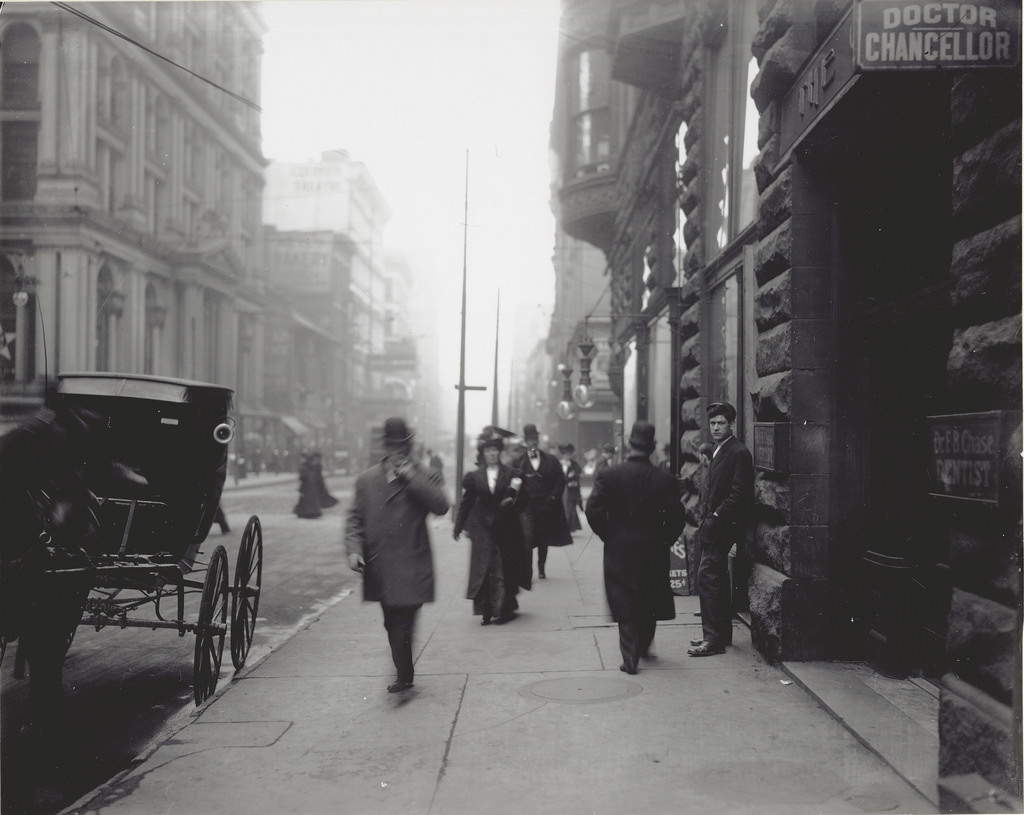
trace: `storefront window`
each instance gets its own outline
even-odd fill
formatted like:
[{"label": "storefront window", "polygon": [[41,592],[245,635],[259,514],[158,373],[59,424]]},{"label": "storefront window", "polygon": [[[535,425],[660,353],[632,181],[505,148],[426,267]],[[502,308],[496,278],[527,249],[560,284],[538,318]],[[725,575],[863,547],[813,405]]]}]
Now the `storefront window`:
[{"label": "storefront window", "polygon": [[709,320],[709,382],[708,401],[726,400],[739,407],[739,392],[741,371],[740,364],[740,284],[738,276],[732,275],[713,288],[711,292]]},{"label": "storefront window", "polygon": [[707,179],[709,255],[719,254],[756,216],[757,196],[753,167],[757,154],[757,133],[758,113],[750,95],[750,86],[757,73],[757,65],[751,54],[751,42],[757,30],[756,5],[751,3],[734,4],[729,14],[726,34],[721,45],[711,57],[708,98],[709,120],[709,165]]},{"label": "storefront window", "polygon": [[676,285],[681,285],[683,278],[683,261],[686,249],[684,235],[684,230],[686,222],[686,217],[680,204],[680,200],[683,190],[682,178],[684,165],[687,157],[685,138],[687,131],[687,126],[684,121],[680,126],[676,136],[677,159],[676,166],[677,199],[675,205],[676,228],[674,236],[675,250]]},{"label": "storefront window", "polygon": [[654,324],[651,329],[649,380],[650,397],[648,411],[648,419],[655,427],[655,435],[658,442],[658,449],[652,457],[652,462],[659,463],[667,457],[663,452],[663,446],[671,441],[671,417],[670,413],[672,380],[671,359],[671,348],[672,336],[667,315],[663,315]]}]

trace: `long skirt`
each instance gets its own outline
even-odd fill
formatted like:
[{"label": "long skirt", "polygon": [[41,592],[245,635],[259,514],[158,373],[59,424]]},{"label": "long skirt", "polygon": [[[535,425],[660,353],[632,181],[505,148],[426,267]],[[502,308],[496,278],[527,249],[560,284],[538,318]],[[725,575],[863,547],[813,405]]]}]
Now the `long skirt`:
[{"label": "long skirt", "polygon": [[[473,614],[497,618],[505,617],[519,607],[516,597],[516,587],[506,585],[505,571],[499,547],[494,541],[488,541],[485,547],[474,543],[473,554],[474,561],[477,557],[488,559],[475,592],[470,595],[473,601]],[[480,563],[472,563],[471,573],[480,574]]]},{"label": "long skirt", "polygon": [[579,489],[574,489],[566,488],[563,493],[562,500],[564,510],[566,515],[569,531],[573,532],[581,530],[582,526],[576,510],[582,503]]}]

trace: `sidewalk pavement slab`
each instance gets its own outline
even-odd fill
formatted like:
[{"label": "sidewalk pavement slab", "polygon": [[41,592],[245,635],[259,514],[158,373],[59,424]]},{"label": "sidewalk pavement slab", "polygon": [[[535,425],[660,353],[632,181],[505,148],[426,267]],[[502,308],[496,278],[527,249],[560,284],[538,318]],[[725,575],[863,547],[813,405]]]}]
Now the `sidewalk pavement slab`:
[{"label": "sidewalk pavement slab", "polygon": [[[720,656],[695,660],[685,655],[689,640],[700,634],[696,597],[676,597],[677,619],[657,628],[654,659],[644,660],[634,677],[619,672],[618,634],[603,603],[602,545],[586,531],[576,534],[574,546],[550,550],[546,579],[520,595],[521,614],[509,624],[481,627],[463,591],[468,570],[468,540],[452,541],[450,516],[431,522],[438,584],[437,602],[423,606],[416,632],[416,685],[399,695],[384,691],[394,674],[379,606],[349,595],[221,690],[177,732],[142,755],[136,765],[65,811],[100,815],[186,813],[410,815],[460,815],[464,813],[590,815],[621,813],[789,813],[936,812],[928,769],[937,763],[937,745],[914,742],[914,727],[927,733],[928,710],[902,713],[910,684],[884,689],[889,699],[870,686],[871,675],[844,664],[769,665],[756,652],[742,623],[736,622],[735,645]],[[906,745],[907,761],[886,759],[878,744]],[[888,718],[876,716],[873,694],[890,709]]]}]

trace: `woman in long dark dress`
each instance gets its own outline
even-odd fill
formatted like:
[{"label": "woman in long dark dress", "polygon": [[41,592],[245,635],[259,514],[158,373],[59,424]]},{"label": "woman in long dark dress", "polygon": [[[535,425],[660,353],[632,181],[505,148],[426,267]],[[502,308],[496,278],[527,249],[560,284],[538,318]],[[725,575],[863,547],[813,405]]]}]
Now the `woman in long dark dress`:
[{"label": "woman in long dark dress", "polygon": [[463,530],[469,534],[471,541],[469,576],[466,597],[473,600],[473,613],[481,616],[481,625],[488,625],[492,622],[504,623],[513,618],[518,607],[517,595],[523,572],[521,534],[515,507],[521,481],[511,468],[499,461],[504,441],[497,432],[486,432],[478,438],[478,469],[465,475],[462,486],[463,492],[454,523],[453,536],[458,541]]},{"label": "woman in long dark dress", "polygon": [[562,501],[570,532],[580,531],[582,527],[577,511],[584,509],[581,494],[581,477],[582,469],[574,457],[574,444],[559,445],[560,462],[566,477],[566,486],[563,492]]},{"label": "woman in long dark dress", "polygon": [[293,510],[299,518],[318,518],[322,516],[319,485],[317,481],[315,465],[311,453],[303,456],[299,469],[299,499]]}]

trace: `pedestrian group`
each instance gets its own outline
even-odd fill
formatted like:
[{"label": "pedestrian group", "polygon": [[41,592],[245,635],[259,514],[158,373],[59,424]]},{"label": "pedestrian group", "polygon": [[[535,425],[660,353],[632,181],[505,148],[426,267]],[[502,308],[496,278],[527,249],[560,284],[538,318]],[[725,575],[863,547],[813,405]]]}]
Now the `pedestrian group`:
[{"label": "pedestrian group", "polygon": [[[677,477],[650,459],[656,448],[654,425],[640,419],[632,426],[625,461],[614,463],[615,446],[605,445],[595,467],[593,489],[584,506],[580,481],[582,473],[572,444],[559,445],[557,457],[540,449],[537,425],[525,425],[520,445],[513,432],[487,425],[477,437],[477,468],[464,476],[453,523],[453,539],[469,538],[470,553],[466,596],[483,626],[506,624],[517,617],[519,591],[532,589],[534,549],[537,553],[537,578],[546,579],[548,547],[572,544],[572,532],[582,529],[577,510],[583,510],[592,531],[604,542],[603,569],[607,602],[618,629],[623,672],[637,674],[640,659],[652,658],[657,621],[676,617],[670,578],[670,550],[682,534],[687,519]],[[393,417],[384,422],[382,461],[359,475],[343,531],[350,568],[362,574],[364,601],[380,602],[397,677],[386,689],[394,694],[414,687],[413,636],[419,608],[434,599],[434,572],[427,517],[445,515],[449,507],[438,459],[420,462],[411,456],[414,435],[403,418]],[[731,549],[742,546],[753,503],[753,469],[751,453],[732,433],[738,412],[729,402],[716,402],[706,408],[712,444],[700,449],[704,472],[698,503],[699,566],[696,574],[703,636],[691,642],[690,657],[721,655],[732,642],[732,616],[728,561]]]}]

